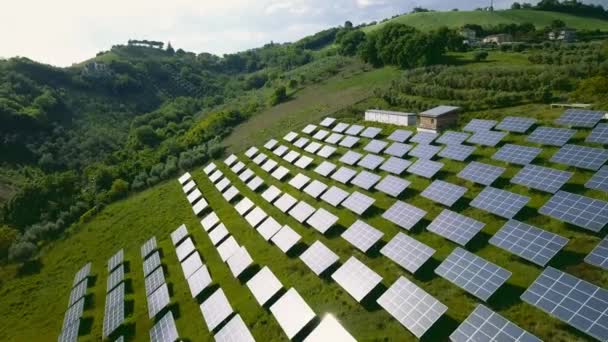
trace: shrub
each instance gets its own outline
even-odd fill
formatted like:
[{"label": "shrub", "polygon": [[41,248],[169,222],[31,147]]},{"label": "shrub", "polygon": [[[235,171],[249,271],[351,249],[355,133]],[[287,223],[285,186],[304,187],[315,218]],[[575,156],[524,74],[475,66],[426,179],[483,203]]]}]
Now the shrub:
[{"label": "shrub", "polygon": [[129,183],[122,179],[116,179],[112,184],[111,188],[108,194],[109,198],[113,200],[115,200],[126,197],[128,193],[129,187]]},{"label": "shrub", "polygon": [[9,259],[13,261],[21,262],[25,262],[30,260],[34,258],[37,253],[37,248],[35,244],[27,241],[21,241],[15,243],[10,247],[9,252]]},{"label": "shrub", "polygon": [[484,51],[476,51],[473,55],[473,57],[474,61],[478,62],[486,60],[488,56],[488,52]]}]

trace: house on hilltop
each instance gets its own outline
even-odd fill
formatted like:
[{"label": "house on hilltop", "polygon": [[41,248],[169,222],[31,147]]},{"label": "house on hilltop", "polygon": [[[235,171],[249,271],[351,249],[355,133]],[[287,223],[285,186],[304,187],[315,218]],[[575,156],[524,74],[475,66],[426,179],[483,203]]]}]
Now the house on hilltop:
[{"label": "house on hilltop", "polygon": [[502,34],[497,34],[484,37],[482,41],[482,43],[487,44],[494,44],[498,45],[512,43],[513,39],[512,35],[508,34],[500,33]]},{"label": "house on hilltop", "polygon": [[460,109],[460,107],[442,105],[420,113],[418,123],[418,131],[438,132],[455,125],[458,120]]},{"label": "house on hilltop", "polygon": [[576,40],[576,30],[568,28],[565,28],[560,30],[550,31],[548,34],[548,39],[552,41],[572,42]]}]

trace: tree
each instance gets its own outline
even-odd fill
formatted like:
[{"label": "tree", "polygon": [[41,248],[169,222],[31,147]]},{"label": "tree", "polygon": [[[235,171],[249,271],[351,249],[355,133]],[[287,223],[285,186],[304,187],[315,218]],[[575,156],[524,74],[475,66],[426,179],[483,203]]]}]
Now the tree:
[{"label": "tree", "polygon": [[123,198],[128,194],[129,187],[129,183],[122,179],[117,179],[113,181],[113,182],[109,192],[108,195],[110,199],[115,200]]},{"label": "tree", "polygon": [[518,10],[522,8],[521,4],[517,2],[515,2],[511,5],[511,9],[514,10]]},{"label": "tree", "polygon": [[20,241],[22,242],[17,242],[12,245],[9,250],[9,259],[13,261],[20,262],[25,262],[29,261],[34,258],[37,252],[37,248],[35,244],[31,242],[27,241]]},{"label": "tree", "polygon": [[166,50],[169,54],[173,55],[175,52],[175,51],[170,42],[169,43],[168,41]]},{"label": "tree", "polygon": [[270,100],[270,104],[273,105],[279,104],[287,99],[286,89],[285,86],[278,86],[280,87],[276,88],[271,96]]},{"label": "tree", "polygon": [[298,85],[298,81],[295,79],[290,79],[288,83],[289,88],[292,89],[296,89]]},{"label": "tree", "polygon": [[143,126],[139,127],[135,130],[135,136],[138,142],[144,145],[153,146],[160,142],[160,138],[156,132],[152,127],[148,125]]},{"label": "tree", "polygon": [[551,28],[554,30],[558,30],[563,28],[566,27],[566,23],[563,21],[559,19],[556,19],[551,22]]},{"label": "tree", "polygon": [[344,28],[348,29],[352,29],[353,27],[353,25],[351,21],[346,21],[344,25]]},{"label": "tree", "polygon": [[476,51],[473,55],[473,60],[477,62],[484,61],[486,60],[488,56],[488,52],[484,51]]},{"label": "tree", "polygon": [[8,255],[9,249],[17,237],[17,230],[11,228],[7,226],[0,226],[0,259],[6,258]]},{"label": "tree", "polygon": [[337,51],[342,55],[348,56],[352,56],[356,55],[359,50],[361,46],[364,42],[366,37],[365,33],[360,30],[352,30],[347,33],[342,37],[340,41],[340,45]]}]

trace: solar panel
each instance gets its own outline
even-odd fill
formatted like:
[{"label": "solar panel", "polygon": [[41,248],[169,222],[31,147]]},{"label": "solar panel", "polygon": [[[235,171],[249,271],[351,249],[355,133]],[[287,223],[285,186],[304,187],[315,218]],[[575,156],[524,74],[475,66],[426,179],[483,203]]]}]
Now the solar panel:
[{"label": "solar panel", "polygon": [[302,237],[291,228],[286,225],[270,239],[282,252],[287,253]]},{"label": "solar panel", "polygon": [[591,189],[602,190],[600,191],[608,192],[608,166],[604,166],[594,174],[594,176],[585,183],[585,187]]},{"label": "solar panel", "polygon": [[300,173],[299,172],[296,176],[289,181],[289,184],[295,188],[299,190],[310,181],[310,177]]},{"label": "solar panel", "polygon": [[336,133],[332,133],[329,137],[325,139],[325,142],[331,144],[337,144],[343,137],[344,139],[344,135]]},{"label": "solar panel", "polygon": [[335,186],[333,186],[328,190],[321,196],[321,200],[322,200],[335,207],[337,207],[349,194],[348,192],[342,189]]},{"label": "solar panel", "polygon": [[275,160],[269,159],[262,165],[262,169],[268,173],[272,171],[278,164]]},{"label": "solar panel", "polygon": [[295,205],[289,212],[289,214],[299,222],[302,223],[311,215],[314,213],[315,209],[314,207],[304,201],[301,201]]},{"label": "solar panel", "polygon": [[363,189],[368,190],[381,179],[381,177],[373,173],[363,170],[351,181],[351,183]]},{"label": "solar panel", "polygon": [[88,279],[86,278],[82,281],[76,286],[71,290],[70,294],[68,307],[72,305],[78,301],[80,299],[86,295],[88,284]]},{"label": "solar panel", "polygon": [[382,217],[390,221],[398,226],[407,230],[411,229],[412,227],[426,215],[426,211],[425,211],[407,203],[400,201],[396,201],[391,207],[382,214]]},{"label": "solar panel", "polygon": [[372,127],[368,127],[362,132],[361,132],[360,136],[372,139],[376,137],[381,131],[381,128]]},{"label": "solar panel", "polygon": [[152,237],[144,243],[141,247],[141,255],[142,259],[144,259],[153,251],[157,248],[156,238]]},{"label": "solar panel", "polygon": [[180,262],[182,261],[195,250],[195,248],[190,238],[188,238],[185,240],[176,247],[176,254]]},{"label": "solar panel", "polygon": [[270,139],[264,146],[266,149],[271,150],[278,144],[278,141],[274,139]]},{"label": "solar panel", "polygon": [[73,286],[75,286],[76,285],[89,276],[91,269],[91,264],[90,262],[86,264],[75,274],[75,276],[73,282]]},{"label": "solar panel", "polygon": [[412,150],[412,145],[400,143],[401,142],[393,142],[389,147],[385,149],[384,153],[390,155],[397,157],[403,157],[411,148]]},{"label": "solar panel", "polygon": [[284,160],[291,164],[292,163],[301,155],[299,152],[292,150],[283,157]]},{"label": "solar panel", "polygon": [[[238,190],[235,186],[231,186],[228,190],[225,191],[222,195],[226,201],[230,202],[231,201],[240,193]],[[248,185],[249,187],[249,184],[252,184],[258,181],[258,178],[261,182],[261,178],[260,180],[259,177],[255,176],[257,177],[251,181]],[[251,189],[254,190],[256,189]]]},{"label": "solar panel", "polygon": [[468,139],[470,135],[469,133],[452,131],[445,131],[435,142],[437,143],[447,145],[461,145],[464,141]]},{"label": "solar panel", "polygon": [[216,225],[220,222],[219,218],[215,212],[212,212],[209,214],[201,220],[201,224],[204,230],[207,231],[211,230]]},{"label": "solar panel", "polygon": [[237,163],[238,159],[236,155],[232,154],[224,160],[224,163],[228,166],[232,166],[236,161]]},{"label": "solar panel", "polygon": [[409,151],[409,155],[412,156],[422,159],[432,159],[441,149],[442,148],[437,146],[431,145],[419,144],[411,150]]},{"label": "solar panel", "polygon": [[81,298],[65,312],[63,325],[61,329],[66,329],[69,325],[78,320],[82,317],[84,309],[85,299]]},{"label": "solar panel", "polygon": [[171,238],[174,246],[178,245],[183,239],[185,239],[188,234],[187,228],[186,228],[185,224],[182,224],[176,229],[171,233]]},{"label": "solar panel", "polygon": [[323,208],[319,208],[307,219],[306,223],[315,229],[323,234],[328,230],[338,221],[338,217],[329,212]]},{"label": "solar panel", "polygon": [[384,162],[384,158],[381,157],[373,154],[368,154],[360,160],[357,165],[366,168],[370,170],[374,170],[375,169],[383,162]]},{"label": "solar panel", "polygon": [[[190,193],[187,197],[187,199],[191,204],[195,202],[200,198],[202,197],[202,194],[199,189],[196,189]],[[223,182],[218,183],[219,184]]]},{"label": "solar panel", "polygon": [[360,138],[351,136],[346,136],[341,142],[340,140],[339,146],[350,148],[352,147],[359,142]]},{"label": "solar panel", "polygon": [[517,194],[507,191],[487,186],[470,204],[470,205],[476,208],[481,209],[502,217],[509,219],[513,218],[529,201],[530,197]]},{"label": "solar panel", "polygon": [[249,266],[253,264],[253,260],[248,252],[245,247],[240,247],[240,249],[233,254],[226,262],[232,274],[235,278],[242,274]]},{"label": "solar panel", "polygon": [[125,287],[124,283],[121,283],[120,285],[106,295],[105,306],[106,309],[113,306],[118,305],[124,302],[125,292]]},{"label": "solar panel", "polygon": [[75,342],[78,340],[78,336],[80,324],[80,320],[74,320],[69,326],[65,327],[64,328],[58,338],[58,342]]},{"label": "solar panel", "polygon": [[163,284],[165,283],[165,279],[164,272],[162,267],[159,267],[153,272],[145,278],[145,292],[147,297],[151,294]]},{"label": "solar panel", "polygon": [[317,180],[313,180],[309,185],[305,187],[303,191],[309,195],[316,199],[319,196],[326,190],[328,186],[325,184]]},{"label": "solar panel", "polygon": [[124,302],[120,302],[119,304],[110,307],[106,307],[105,309],[103,325],[103,330],[102,334],[105,339],[116,330],[124,321]]},{"label": "solar panel", "polygon": [[326,145],[317,152],[317,155],[324,158],[328,158],[337,150],[335,147],[329,146]]},{"label": "solar panel", "polygon": [[295,289],[290,288],[281,298],[270,307],[271,312],[289,339],[291,339],[311,321],[315,316],[315,314],[308,304],[304,300]]},{"label": "solar panel", "polygon": [[316,241],[300,255],[300,259],[318,276],[339,260],[339,256],[319,241]]},{"label": "solar panel", "polygon": [[553,162],[590,170],[595,171],[604,165],[608,159],[608,150],[601,148],[595,148],[576,145],[566,144],[555,154],[553,156],[550,161]]},{"label": "solar panel", "polygon": [[124,250],[122,249],[116,253],[109,259],[107,264],[108,266],[108,272],[110,272],[115,268],[122,264],[124,260]]},{"label": "solar panel", "polygon": [[179,183],[183,185],[189,180],[191,179],[191,175],[188,171],[178,178]]},{"label": "solar panel", "polygon": [[245,164],[243,162],[239,161],[238,163],[234,165],[231,169],[235,174],[239,174],[245,167]]},{"label": "solar panel", "polygon": [[551,193],[555,193],[557,191],[573,176],[572,172],[563,171],[551,168],[534,165],[526,165],[523,169],[522,169],[511,179],[511,183],[518,184],[534,189],[544,191]]},{"label": "solar panel", "polygon": [[321,121],[320,125],[324,127],[328,127],[332,125],[336,120],[336,119],[331,117],[327,117]]},{"label": "solar panel", "polygon": [[317,142],[311,142],[310,144],[306,146],[305,151],[306,151],[313,154],[317,152],[323,145]]},{"label": "solar panel", "polygon": [[203,266],[203,264],[198,252],[196,252],[192,254],[181,263],[182,270],[184,274],[185,278],[189,278],[193,273],[201,267]]},{"label": "solar panel", "polygon": [[349,150],[341,157],[339,161],[342,163],[350,165],[354,165],[358,160],[360,160],[363,155],[359,153]]},{"label": "solar panel", "polygon": [[478,304],[473,312],[467,318],[450,336],[450,340],[454,342],[479,341],[513,341],[542,342],[537,337],[522,329],[513,323],[481,304]]},{"label": "solar panel", "polygon": [[254,156],[259,152],[259,149],[257,147],[253,146],[252,146],[245,152],[245,156],[246,156],[251,159]]},{"label": "solar panel", "polygon": [[[187,183],[187,184],[183,186],[183,192],[187,194],[188,193],[193,189],[196,187],[196,183],[192,180]],[[219,174],[218,178],[221,176],[221,172],[219,170],[215,170],[217,171],[213,174]],[[211,181],[215,182],[216,179]],[[209,177],[210,179],[212,178],[210,177]]]},{"label": "solar panel", "polygon": [[410,139],[410,142],[414,142],[420,144],[429,144],[433,142],[439,135],[440,134],[429,132],[418,132],[415,136]]},{"label": "solar panel", "polygon": [[487,131],[493,128],[497,123],[497,121],[493,120],[476,119],[472,119],[463,129],[464,131],[475,132],[483,131]]},{"label": "solar panel", "polygon": [[204,265],[187,278],[190,291],[193,298],[197,296],[206,288],[212,283],[212,279],[206,266]]},{"label": "solar panel", "polygon": [[563,191],[558,191],[554,196],[539,209],[539,213],[570,223],[591,231],[598,232],[608,223],[608,202],[592,198]]},{"label": "solar panel", "polygon": [[[223,179],[219,181],[216,185],[217,190],[221,192],[223,192],[231,183],[229,179],[227,178],[223,178]],[[200,195],[200,190],[199,193]],[[191,203],[193,202],[192,200]],[[197,190],[198,192],[198,189]],[[190,198],[189,199],[190,201]]]},{"label": "solar panel", "polygon": [[444,209],[431,223],[426,229],[458,244],[464,246],[478,233],[482,230],[485,225],[484,223],[446,209]]},{"label": "solar panel", "polygon": [[385,193],[393,197],[397,197],[409,186],[410,182],[405,180],[391,175],[387,175],[382,181],[375,186],[375,189]]},{"label": "solar panel", "polygon": [[300,157],[294,165],[302,169],[306,169],[312,162],[313,160],[311,157],[305,156],[304,155]]},{"label": "solar panel", "polygon": [[527,137],[527,141],[544,145],[562,146],[568,142],[577,131],[573,129],[560,128],[548,127],[538,127]]},{"label": "solar panel", "polygon": [[221,260],[225,262],[229,257],[237,251],[240,247],[232,235],[223,242],[217,247],[218,254],[220,255]]},{"label": "solar panel", "polygon": [[511,276],[511,272],[459,247],[458,247],[435,269],[435,273],[475,296],[485,301]]},{"label": "solar panel", "polygon": [[156,269],[158,267],[161,265],[160,256],[158,251],[156,251],[149,257],[145,260],[144,260],[143,264],[144,276],[146,276]]},{"label": "solar panel", "polygon": [[337,123],[332,130],[332,131],[340,133],[344,132],[349,126],[349,124],[343,123]]},{"label": "solar panel", "polygon": [[447,182],[439,180],[435,180],[432,184],[427,187],[421,194],[424,197],[436,202],[444,205],[450,207],[463,196],[467,192],[467,188],[463,187]]},{"label": "solar panel", "polygon": [[353,124],[347,129],[345,133],[351,135],[357,135],[366,127],[359,125]]},{"label": "solar panel", "polygon": [[580,109],[567,109],[560,118],[556,119],[555,122],[559,124],[564,125],[575,127],[583,127],[590,128],[595,126],[599,121],[603,119],[605,115],[605,111],[596,111]]},{"label": "solar panel", "polygon": [[427,178],[431,178],[439,171],[443,168],[444,164],[439,162],[432,161],[423,159],[419,159],[407,169],[408,172],[414,174]]},{"label": "solar panel", "polygon": [[216,170],[217,167],[215,163],[212,162],[208,164],[203,170],[205,174],[209,175],[212,171]]},{"label": "solar panel", "polygon": [[316,128],[317,130],[317,126],[312,124],[309,124],[301,131],[306,134],[311,134]]},{"label": "solar panel", "polygon": [[236,314],[226,325],[215,334],[214,338],[216,342],[255,342],[255,340],[248,329],[246,325],[240,316],[241,315]]},{"label": "solar panel", "polygon": [[260,306],[262,306],[268,302],[283,286],[279,280],[270,269],[268,266],[265,266],[254,276],[247,282],[247,286]]},{"label": "solar panel", "polygon": [[310,140],[310,139],[304,137],[300,137],[294,144],[293,142],[294,146],[295,146],[299,148],[303,148]]},{"label": "solar panel", "polygon": [[506,131],[520,133],[525,133],[530,127],[536,123],[536,119],[523,117],[518,117],[510,116],[503,119],[496,127],[496,129]]},{"label": "solar panel", "polygon": [[244,182],[246,182],[256,174],[249,168],[246,169],[246,170],[242,172],[239,176],[239,179]]},{"label": "solar panel", "polygon": [[525,302],[538,308],[589,335],[603,341],[608,340],[608,292],[602,288],[551,267],[547,267],[529,288],[522,294],[521,299]]},{"label": "solar panel", "polygon": [[267,201],[270,203],[272,203],[274,199],[276,199],[281,193],[280,189],[273,185],[272,185],[262,193],[262,197]]},{"label": "solar panel", "polygon": [[418,338],[422,337],[429,328],[447,311],[447,307],[429,294],[401,275],[391,286],[376,302],[413,334]]},{"label": "solar panel", "polygon": [[544,267],[550,260],[555,255],[568,243],[568,239],[524,223],[514,220],[510,220],[488,241],[494,245],[510,252],[536,264]]},{"label": "solar panel", "polygon": [[605,237],[585,258],[584,260],[586,263],[600,267],[604,269],[608,269],[608,238]]},{"label": "solar panel", "polygon": [[254,205],[252,201],[249,198],[245,197],[239,202],[234,207],[238,213],[242,216],[246,214]]},{"label": "solar panel", "polygon": [[352,342],[357,342],[344,327],[331,314],[327,314],[322,320],[316,328],[304,339],[304,342],[322,342],[329,341]]},{"label": "solar panel", "polygon": [[604,144],[608,144],[608,123],[599,123],[591,132],[587,137],[584,142],[593,143]]},{"label": "solar panel", "polygon": [[391,156],[387,161],[380,166],[380,170],[386,171],[394,174],[399,175],[405,171],[412,163],[410,161],[403,159]]},{"label": "solar panel", "polygon": [[267,215],[264,211],[264,210],[259,207],[255,207],[250,213],[245,216],[246,221],[254,228],[267,217]]},{"label": "solar panel", "polygon": [[178,334],[172,312],[168,311],[150,330],[150,342],[172,342],[178,339]]},{"label": "solar panel", "polygon": [[323,161],[314,171],[322,176],[327,177],[336,167],[336,165],[332,163],[327,161]]},{"label": "solar panel", "polygon": [[524,165],[531,163],[542,151],[542,149],[533,147],[511,144],[506,144],[495,153],[491,159],[503,161],[509,163]]},{"label": "solar panel", "polygon": [[329,131],[321,129],[322,130],[317,131],[313,137],[315,139],[320,140],[324,140],[330,133]]},{"label": "solar panel", "polygon": [[397,129],[386,138],[389,140],[394,141],[402,143],[406,141],[413,133],[412,131],[407,130]]},{"label": "solar panel", "polygon": [[413,274],[435,253],[434,249],[399,231],[379,252]]},{"label": "solar panel", "polygon": [[341,237],[360,250],[365,253],[375,244],[381,239],[384,233],[364,222],[360,220],[357,220],[345,231],[342,233]]},{"label": "solar panel", "polygon": [[291,142],[297,138],[298,134],[295,132],[292,131],[288,133],[282,138],[285,140],[289,142]]},{"label": "solar panel", "polygon": [[258,233],[267,241],[271,239],[282,227],[273,217],[269,216],[259,225],[257,229]]},{"label": "solar panel", "polygon": [[167,306],[170,302],[169,294],[167,284],[165,283],[155,290],[152,294],[147,297],[148,309],[149,318],[153,318],[163,309]]},{"label": "solar panel", "polygon": [[357,301],[360,302],[367,295],[382,281],[382,277],[368,267],[353,256],[351,256],[341,267],[332,274],[332,278]]},{"label": "solar panel", "polygon": [[[264,182],[262,178],[258,176],[255,176],[251,181],[247,183],[247,187],[253,191],[256,191],[258,188],[264,184]],[[238,190],[237,190],[234,195],[236,196],[238,194]],[[233,198],[228,199],[227,197],[227,201],[229,201]]]},{"label": "solar panel", "polygon": [[467,141],[467,142],[480,145],[492,147],[496,146],[507,134],[506,132],[488,131],[479,131],[472,135]]},{"label": "solar panel", "polygon": [[476,183],[489,186],[507,170],[502,167],[495,166],[477,162],[471,162],[457,175],[459,178],[467,180]]},{"label": "solar panel", "polygon": [[336,172],[332,174],[331,178],[335,180],[344,184],[345,184],[356,175],[357,171],[350,169],[346,167],[340,167]]},{"label": "solar panel", "polygon": [[359,192],[355,191],[347,198],[342,202],[342,206],[350,210],[359,215],[361,215],[371,207],[375,201],[375,199]]},{"label": "solar panel", "polygon": [[256,165],[260,165],[263,162],[268,158],[266,154],[263,153],[259,153],[253,160],[253,161]]},{"label": "solar panel", "polygon": [[387,142],[380,140],[371,140],[364,148],[365,151],[373,153],[378,153],[382,151],[388,144]]},{"label": "solar panel", "polygon": [[233,310],[224,293],[220,287],[207,299],[200,305],[200,308],[204,319],[209,331],[213,331],[217,327],[233,313]]},{"label": "solar panel", "polygon": [[439,157],[446,158],[459,161],[465,161],[477,148],[473,146],[463,145],[452,144],[447,146],[442,150],[438,154]]},{"label": "solar panel", "polygon": [[284,213],[288,211],[291,207],[297,203],[297,200],[292,196],[290,194],[284,193],[274,204],[276,207]]}]

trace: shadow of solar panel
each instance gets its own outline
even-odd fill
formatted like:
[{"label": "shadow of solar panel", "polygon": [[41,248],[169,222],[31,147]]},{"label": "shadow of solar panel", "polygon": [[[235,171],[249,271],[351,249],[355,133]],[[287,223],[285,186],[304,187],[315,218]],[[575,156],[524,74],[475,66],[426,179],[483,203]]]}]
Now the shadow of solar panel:
[{"label": "shadow of solar panel", "polygon": [[340,259],[334,252],[319,241],[315,241],[309,248],[300,255],[300,259],[318,276],[335,263]]},{"label": "shadow of solar panel", "polygon": [[608,271],[608,237],[605,237],[585,258],[584,260],[586,263],[600,267]]},{"label": "shadow of solar panel", "polygon": [[335,118],[330,117],[326,117],[321,121],[320,125],[324,127],[328,127],[332,125],[336,120]]},{"label": "shadow of solar panel", "polygon": [[103,324],[103,331],[102,336],[105,338],[111,335],[124,321],[124,301],[120,302],[113,306],[105,309]]},{"label": "shadow of solar panel", "polygon": [[522,169],[511,179],[511,183],[523,185],[533,189],[554,193],[557,191],[573,176],[572,172],[563,171],[551,168],[534,165],[531,164],[526,166]]},{"label": "shadow of solar panel", "polygon": [[272,150],[278,143],[278,141],[274,139],[271,139],[265,143],[264,147],[269,150]]},{"label": "shadow of solar panel", "polygon": [[375,199],[365,195],[356,191],[347,198],[342,202],[342,206],[350,210],[359,215],[361,215],[372,206],[375,201]]},{"label": "shadow of solar panel", "polygon": [[351,256],[340,268],[333,273],[331,277],[337,283],[356,300],[360,302],[382,281],[382,277],[361,262],[356,257]]},{"label": "shadow of solar panel", "polygon": [[153,318],[163,309],[168,305],[170,301],[168,289],[167,284],[163,284],[150,295],[147,297],[148,309],[149,318]]},{"label": "shadow of solar panel", "polygon": [[387,257],[408,271],[414,273],[435,253],[434,249],[400,232],[399,232],[380,250],[381,254]]},{"label": "shadow of solar panel", "polygon": [[325,184],[317,180],[313,180],[309,185],[305,187],[303,191],[309,195],[316,199],[319,196],[326,190],[328,186]]},{"label": "shadow of solar panel", "polygon": [[391,156],[387,161],[380,166],[380,169],[396,175],[400,175],[402,173],[412,164],[410,161],[403,159]]},{"label": "shadow of solar panel", "polygon": [[320,157],[327,158],[334,154],[337,149],[334,147],[325,145],[321,150],[320,149],[317,153]]},{"label": "shadow of solar panel", "polygon": [[439,157],[446,158],[459,161],[465,161],[477,148],[473,146],[464,145],[450,144],[441,150],[438,155]]},{"label": "shadow of solar panel", "polygon": [[323,145],[317,142],[310,142],[312,143],[308,144],[304,150],[312,154],[316,153]]},{"label": "shadow of solar panel", "polygon": [[349,135],[357,135],[366,128],[365,127],[360,125],[353,124],[347,129],[345,133]]},{"label": "shadow of solar panel", "polygon": [[510,116],[503,119],[496,127],[496,129],[506,131],[520,133],[525,133],[530,127],[536,123],[536,119],[523,117],[518,117]]},{"label": "shadow of solar panel", "polygon": [[584,196],[562,191],[558,191],[555,195],[539,209],[540,213],[583,228],[591,231],[598,232],[608,223],[608,202],[603,201]]},{"label": "shadow of solar panel", "polygon": [[291,228],[286,225],[270,239],[283,253],[287,253],[300,239],[302,237]]},{"label": "shadow of solar panel", "polygon": [[309,204],[304,201],[301,201],[295,205],[289,212],[289,216],[290,215],[299,222],[302,223],[310,216],[315,212],[315,208]]},{"label": "shadow of solar panel", "polygon": [[389,195],[393,197],[397,197],[410,185],[409,181],[390,175],[388,175],[379,183],[374,188]]},{"label": "shadow of solar panel", "polygon": [[368,154],[360,160],[357,165],[366,168],[370,170],[375,170],[383,161],[384,163],[384,158],[381,157],[373,154]]},{"label": "shadow of solar panel", "polygon": [[375,184],[379,181],[381,177],[373,173],[363,170],[351,181],[351,183],[363,189],[368,190]]},{"label": "shadow of solar panel", "polygon": [[467,318],[450,336],[450,340],[454,342],[479,341],[511,341],[534,342],[542,342],[539,338],[522,329],[513,323],[481,304],[478,304],[473,312]]},{"label": "shadow of solar panel", "polygon": [[393,141],[399,142],[402,143],[406,141],[413,133],[412,131],[407,130],[397,129],[390,134],[387,139]]},{"label": "shadow of solar panel", "polygon": [[589,335],[602,341],[608,340],[608,291],[597,286],[551,267],[547,267],[535,281],[520,297],[523,301],[538,308]]},{"label": "shadow of solar panel", "polygon": [[548,127],[538,127],[528,136],[527,141],[544,145],[562,146],[568,142],[577,131],[573,129],[560,128]]},{"label": "shadow of solar panel", "polygon": [[460,145],[466,140],[467,140],[470,135],[469,133],[461,132],[449,131],[447,131],[441,135],[435,142],[440,144],[449,145]]},{"label": "shadow of solar panel", "polygon": [[418,222],[426,215],[426,211],[425,211],[407,203],[400,201],[396,201],[391,207],[382,214],[382,217],[392,222],[398,226],[407,230],[411,229]]},{"label": "shadow of solar panel", "polygon": [[381,239],[384,234],[380,231],[366,223],[360,220],[357,220],[345,231],[342,233],[341,237],[360,250],[365,253],[376,243]]},{"label": "shadow of solar panel", "polygon": [[331,178],[341,183],[345,184],[356,175],[357,171],[344,167],[340,167],[336,172],[332,174]]},{"label": "shadow of solar panel", "polygon": [[587,137],[585,141],[589,143],[608,144],[608,123],[599,123],[591,132]]},{"label": "shadow of solar panel", "polygon": [[441,147],[436,146],[432,145],[420,144],[409,151],[409,156],[413,156],[422,159],[432,159],[441,149]]},{"label": "shadow of solar panel", "polygon": [[562,115],[562,116],[554,121],[558,124],[565,125],[575,127],[585,127],[590,128],[595,126],[599,121],[603,119],[605,115],[605,111],[596,111],[580,109],[567,109]]},{"label": "shadow of solar panel", "polygon": [[389,146],[389,147],[385,149],[384,154],[393,155],[391,156],[399,157],[403,157],[408,151],[412,149],[413,146],[408,144],[404,144],[399,142],[394,142],[394,143]]},{"label": "shadow of solar panel", "polygon": [[601,148],[595,148],[577,145],[565,144],[558,152],[554,154],[550,161],[556,163],[558,163],[596,171],[608,161],[608,150]]},{"label": "shadow of solar panel", "polygon": [[502,217],[510,219],[514,217],[529,201],[529,197],[513,193],[508,191],[487,186],[470,204],[470,205],[476,208],[481,209]]},{"label": "shadow of solar panel", "polygon": [[291,142],[297,138],[298,134],[295,132],[292,131],[288,133],[282,138],[285,140],[289,142]]},{"label": "shadow of solar panel", "polygon": [[426,229],[458,244],[464,246],[477,234],[482,230],[485,225],[484,223],[446,209],[444,209],[431,223]]},{"label": "shadow of solar panel", "polygon": [[511,272],[496,265],[459,247],[458,247],[435,269],[435,273],[475,296],[485,301],[511,276]]},{"label": "shadow of solar panel", "polygon": [[310,139],[304,137],[300,137],[293,145],[299,148],[303,148],[310,140]]},{"label": "shadow of solar panel", "polygon": [[514,220],[509,220],[489,241],[491,244],[501,248],[543,267],[568,243],[568,239],[527,224]]},{"label": "shadow of solar panel", "polygon": [[414,174],[427,178],[431,178],[439,171],[443,168],[444,164],[439,162],[432,161],[423,159],[419,159],[407,169],[408,172]]},{"label": "shadow of solar panel", "polygon": [[503,161],[509,163],[524,165],[531,163],[542,151],[542,149],[533,147],[511,144],[506,144],[495,153],[491,159]]},{"label": "shadow of solar panel", "polygon": [[337,207],[349,194],[348,192],[342,189],[335,186],[331,186],[321,197],[321,201],[322,200],[335,207]]},{"label": "shadow of solar panel", "polygon": [[440,134],[428,132],[418,132],[417,134],[413,136],[410,140],[410,142],[418,143],[419,144],[429,144],[433,142],[439,135]]},{"label": "shadow of solar panel", "polygon": [[352,147],[361,139],[356,137],[350,136],[348,136],[346,137],[340,141],[339,146],[350,148]]},{"label": "shadow of solar panel", "polygon": [[457,175],[459,178],[467,180],[476,183],[489,186],[507,170],[505,168],[486,164],[477,162],[471,162]]},{"label": "shadow of solar panel", "polygon": [[312,124],[308,124],[303,130],[302,128],[302,132],[306,134],[310,134],[315,130],[317,129],[317,126]]},{"label": "shadow of solar panel", "polygon": [[331,144],[335,145],[336,144],[343,138],[344,138],[344,135],[337,133],[332,133],[329,137],[325,139],[325,142]]},{"label": "shadow of solar panel", "polygon": [[216,170],[217,167],[215,163],[212,162],[208,164],[203,170],[205,174],[209,175],[212,171]]},{"label": "shadow of solar panel", "polygon": [[604,166],[599,170],[597,171],[591,179],[585,183],[585,187],[591,189],[602,190],[600,191],[608,192],[608,166]]},{"label": "shadow of solar panel", "polygon": [[328,230],[338,221],[338,217],[329,212],[323,208],[319,208],[307,219],[306,223],[318,231],[324,234]]},{"label": "shadow of solar panel", "polygon": [[449,207],[453,205],[457,201],[467,192],[467,188],[463,187],[440,180],[436,180],[431,184],[420,194],[424,197]]},{"label": "shadow of solar panel", "polygon": [[473,132],[488,131],[494,127],[497,123],[497,121],[493,120],[476,119],[472,119],[463,129],[465,131]]},{"label": "shadow of solar panel", "polygon": [[174,341],[178,339],[178,334],[172,312],[168,311],[150,330],[150,342],[165,342]]},{"label": "shadow of solar panel", "polygon": [[200,305],[200,309],[202,313],[205,322],[210,332],[212,331],[217,327],[233,313],[233,310],[222,289],[219,288],[207,299]]},{"label": "shadow of solar panel", "polygon": [[401,275],[382,296],[376,302],[413,334],[420,339],[432,325],[447,311],[447,307],[436,299],[407,279]]},{"label": "shadow of solar panel", "polygon": [[373,139],[381,132],[381,128],[372,127],[368,127],[362,132],[361,132],[360,136],[368,138]]},{"label": "shadow of solar panel", "polygon": [[260,153],[255,157],[253,161],[256,165],[260,165],[263,162],[268,158],[266,154],[264,153]]},{"label": "shadow of solar panel", "polygon": [[321,129],[322,130],[316,131],[318,132],[313,135],[313,139],[320,140],[324,140],[330,133],[329,131]]},{"label": "shadow of solar panel", "polygon": [[193,298],[197,296],[206,288],[212,283],[212,279],[206,266],[203,266],[196,271],[189,277],[187,279],[190,291]]},{"label": "shadow of solar panel", "polygon": [[471,136],[467,141],[467,142],[480,145],[492,147],[496,146],[507,134],[506,132],[490,131],[478,131]]},{"label": "shadow of solar panel", "polygon": [[306,169],[312,162],[314,160],[310,157],[302,155],[299,159],[298,159],[294,165],[302,169]]},{"label": "shadow of solar panel", "polygon": [[301,173],[298,173],[295,177],[290,180],[288,184],[299,190],[300,189],[310,181],[310,177],[307,176]]}]

